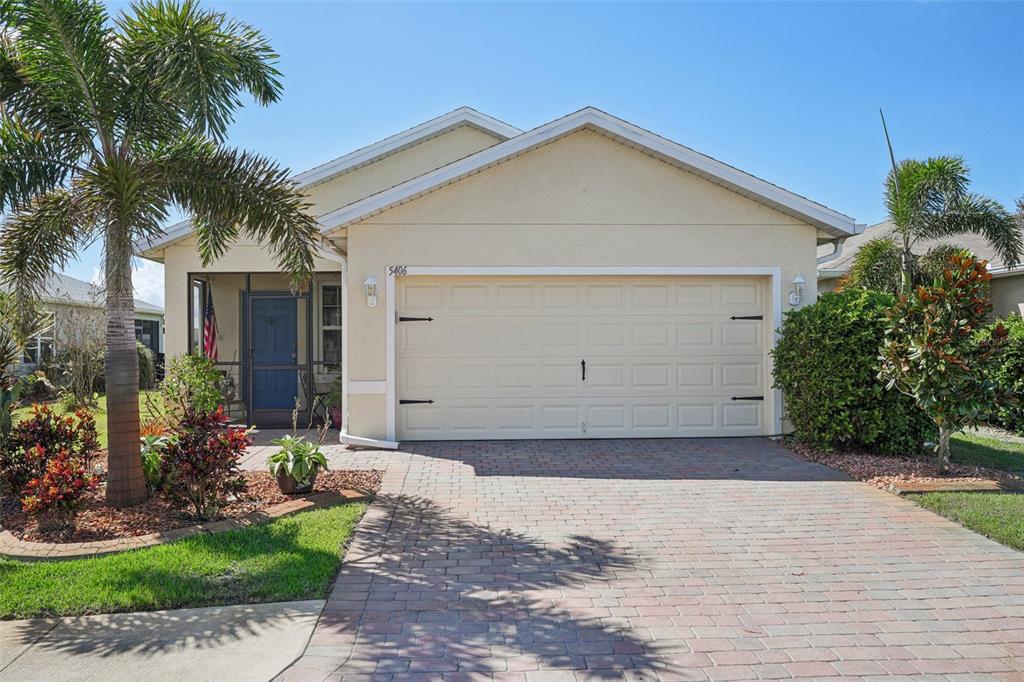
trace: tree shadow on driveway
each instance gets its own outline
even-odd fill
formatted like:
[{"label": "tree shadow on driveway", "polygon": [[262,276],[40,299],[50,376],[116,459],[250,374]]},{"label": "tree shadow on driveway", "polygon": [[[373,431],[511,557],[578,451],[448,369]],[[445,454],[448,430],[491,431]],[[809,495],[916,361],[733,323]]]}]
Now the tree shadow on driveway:
[{"label": "tree shadow on driveway", "polygon": [[627,668],[638,679],[664,668],[660,651],[648,637],[631,629],[625,618],[616,617],[613,606],[624,591],[619,581],[636,580],[634,570],[639,558],[627,548],[585,536],[572,536],[563,544],[546,543],[521,533],[471,522],[429,500],[417,497],[380,495],[361,524],[305,655],[281,679],[326,680],[356,674],[419,673],[439,679],[443,674],[541,670],[585,670],[592,679],[620,679]]}]

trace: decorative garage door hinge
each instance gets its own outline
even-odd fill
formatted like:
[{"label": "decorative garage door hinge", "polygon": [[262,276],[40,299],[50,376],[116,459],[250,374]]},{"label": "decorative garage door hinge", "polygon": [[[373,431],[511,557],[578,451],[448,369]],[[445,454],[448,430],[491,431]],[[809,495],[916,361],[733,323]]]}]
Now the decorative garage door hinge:
[{"label": "decorative garage door hinge", "polygon": [[744,400],[753,401],[763,401],[765,396],[761,396],[735,396],[731,397],[732,401]]},{"label": "decorative garage door hinge", "polygon": [[426,321],[430,322],[435,319],[431,317],[412,317],[398,316],[398,322],[403,322]]},{"label": "decorative garage door hinge", "polygon": [[750,315],[748,316],[732,316],[728,319],[733,320],[763,320],[763,315]]},{"label": "decorative garage door hinge", "polygon": [[400,405],[415,404],[432,404],[435,402],[431,399],[427,400],[411,400],[403,399],[398,401]]}]

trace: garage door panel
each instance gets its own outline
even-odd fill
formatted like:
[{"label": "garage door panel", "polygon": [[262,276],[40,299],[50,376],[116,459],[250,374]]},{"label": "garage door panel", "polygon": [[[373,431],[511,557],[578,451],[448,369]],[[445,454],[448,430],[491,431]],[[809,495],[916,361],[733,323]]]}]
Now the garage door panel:
[{"label": "garage door panel", "polygon": [[[397,298],[402,316],[432,317],[435,321],[401,323],[398,328],[398,398],[436,401],[430,405],[408,404],[398,407],[398,436],[404,439],[566,437],[632,437],[747,435],[767,433],[764,401],[731,401],[732,396],[754,396],[766,393],[766,326],[759,320],[729,320],[730,315],[761,315],[766,302],[763,278],[643,277],[400,278]],[[586,381],[579,361],[586,359]]]}]

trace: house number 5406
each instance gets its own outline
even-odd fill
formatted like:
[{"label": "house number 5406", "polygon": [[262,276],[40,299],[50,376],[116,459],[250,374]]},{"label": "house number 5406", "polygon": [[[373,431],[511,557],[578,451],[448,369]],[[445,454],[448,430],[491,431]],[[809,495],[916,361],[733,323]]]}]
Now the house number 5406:
[{"label": "house number 5406", "polygon": [[405,276],[407,273],[407,266],[401,265],[393,265],[388,267],[388,274],[391,276]]}]

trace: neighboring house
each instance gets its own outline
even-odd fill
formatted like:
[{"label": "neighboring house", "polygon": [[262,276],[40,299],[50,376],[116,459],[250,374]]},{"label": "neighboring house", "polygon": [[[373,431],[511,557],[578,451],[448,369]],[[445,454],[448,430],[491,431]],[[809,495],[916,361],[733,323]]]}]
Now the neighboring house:
[{"label": "neighboring house", "polygon": [[[40,298],[43,312],[51,318],[51,322],[42,333],[28,343],[20,372],[30,371],[60,351],[61,343],[73,338],[95,337],[102,338],[105,329],[102,293],[95,285],[63,274],[54,274],[45,283]],[[135,322],[136,338],[149,347],[155,355],[163,352],[163,338],[164,310],[161,306],[135,299]]]},{"label": "neighboring house", "polygon": [[[912,248],[915,253],[922,254],[935,244],[946,243],[968,248],[977,258],[989,260],[989,269],[993,276],[991,287],[994,316],[1004,316],[1014,313],[1024,315],[1024,267],[1009,268],[1000,261],[985,238],[975,234],[964,234],[941,239],[920,241]],[[885,221],[868,227],[861,233],[846,240],[837,256],[823,260],[818,267],[818,292],[834,290],[840,280],[848,271],[855,255],[861,246],[872,239],[894,235],[894,227],[891,222]],[[819,256],[823,258],[832,252],[833,246],[827,245],[819,248]]]},{"label": "neighboring house", "polygon": [[392,446],[398,440],[760,435],[781,431],[781,395],[771,388],[770,350],[784,310],[816,299],[816,247],[857,232],[854,219],[598,110],[587,108],[525,132],[464,107],[296,176],[322,226],[323,244],[310,288],[292,294],[269,249],[244,240],[207,268],[201,265],[187,221],[141,249],[142,256],[165,263],[168,354],[200,349],[206,292],[211,291],[218,325],[219,366],[236,380],[247,421],[259,425],[285,424],[296,399],[305,414],[341,365],[344,399],[343,442]]}]

